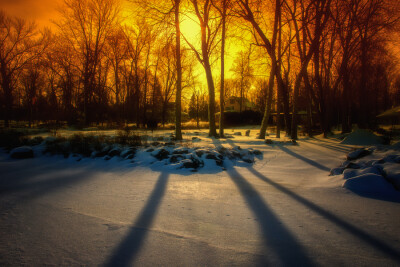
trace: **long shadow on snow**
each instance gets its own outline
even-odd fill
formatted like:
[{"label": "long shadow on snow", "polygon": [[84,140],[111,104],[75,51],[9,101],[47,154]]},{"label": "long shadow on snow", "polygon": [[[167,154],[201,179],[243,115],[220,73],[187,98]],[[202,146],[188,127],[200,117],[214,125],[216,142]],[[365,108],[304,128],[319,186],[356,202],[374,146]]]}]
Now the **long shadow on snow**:
[{"label": "long shadow on snow", "polygon": [[0,187],[0,197],[10,194],[15,194],[17,200],[4,206],[5,203],[1,203],[0,210],[8,209],[15,205],[16,203],[30,200],[67,188],[72,185],[77,184],[93,179],[96,175],[97,171],[91,170],[85,167],[75,168],[68,167],[61,170],[58,167],[58,171],[53,164],[47,164],[48,168],[48,172],[46,173],[33,174],[29,175],[30,169],[26,170],[26,173],[18,173],[21,175],[16,175],[13,172],[4,174],[4,177],[1,178]]},{"label": "long shadow on snow", "polygon": [[280,149],[288,154],[301,160],[315,167],[324,171],[325,171],[329,172],[330,170],[331,169],[315,161],[305,157],[292,151],[285,147],[281,146],[279,146]]},{"label": "long shadow on snow", "polygon": [[380,240],[372,236],[366,232],[347,222],[328,211],[322,208],[308,200],[300,196],[294,192],[279,184],[266,177],[251,167],[248,167],[249,171],[253,173],[258,178],[274,187],[315,212],[348,232],[368,244],[375,249],[380,251],[384,254],[395,260],[400,263],[400,251],[399,251]]},{"label": "long shadow on snow", "polygon": [[346,153],[350,151],[350,148],[346,148],[338,146],[325,143],[319,142],[319,140],[315,139],[313,139],[315,142],[313,142],[309,140],[300,140],[303,142],[311,144],[317,146],[319,146],[332,150],[344,153]]},{"label": "long shadow on snow", "polygon": [[123,173],[123,168],[110,166],[100,161],[93,160],[89,162],[78,162],[54,156],[48,157],[49,161],[44,161],[45,157],[44,155],[43,158],[37,158],[21,160],[15,160],[11,159],[5,162],[12,165],[4,170],[0,168],[3,173],[0,179],[0,195],[20,192],[27,193],[37,191],[39,192],[31,195],[32,199],[37,195],[41,195],[58,188],[64,188],[68,185],[84,181],[94,176],[98,173]]},{"label": "long shadow on snow", "polygon": [[157,210],[165,193],[169,176],[169,173],[161,173],[153,190],[145,206],[142,210],[139,216],[133,224],[132,228],[125,238],[119,245],[115,250],[111,256],[107,261],[105,265],[108,266],[130,266],[140,250],[142,244],[146,237],[148,233],[148,229],[152,224],[155,217],[157,213]]},{"label": "long shadow on snow", "polygon": [[[260,224],[266,248],[272,250],[276,254],[279,265],[292,266],[312,266],[314,265],[310,258],[308,257],[306,252],[293,235],[282,225],[280,221],[249,182],[233,168],[227,168],[227,172],[239,190],[242,195],[246,200],[249,207],[257,218]],[[272,264],[276,265],[276,262],[269,262],[266,257],[261,264],[266,265]]]}]

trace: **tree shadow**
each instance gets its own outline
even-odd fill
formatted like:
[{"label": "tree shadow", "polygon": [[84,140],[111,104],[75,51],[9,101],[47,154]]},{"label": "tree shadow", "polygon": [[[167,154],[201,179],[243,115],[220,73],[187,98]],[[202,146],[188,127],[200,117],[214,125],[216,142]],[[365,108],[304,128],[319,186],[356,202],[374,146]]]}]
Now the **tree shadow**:
[{"label": "tree shadow", "polygon": [[237,144],[233,141],[230,139],[226,139],[226,143],[227,143],[233,148],[237,146]]},{"label": "tree shadow", "polygon": [[[382,190],[384,191],[376,190],[377,191],[372,190],[372,192],[359,190],[358,188],[345,188],[348,190],[361,197],[375,199],[389,202],[400,203],[400,192],[396,189],[395,188],[393,184],[388,181],[385,182],[389,184],[392,187],[390,191],[388,190]],[[386,180],[385,178],[382,179]]]},{"label": "tree shadow", "polygon": [[[95,178],[98,171],[94,169],[87,168],[87,166],[59,168],[62,166],[57,162],[53,162],[45,164],[41,161],[33,163],[40,163],[40,166],[33,165],[19,170],[6,170],[0,179],[0,198],[4,196],[12,195],[14,200],[10,202],[7,209],[11,208],[19,202],[29,201],[58,191],[83,182]],[[3,210],[6,207],[2,207]]]},{"label": "tree shadow", "polygon": [[292,151],[285,147],[281,146],[279,146],[280,149],[288,154],[301,160],[321,170],[329,172],[330,170],[331,169],[315,161],[305,157]]},{"label": "tree shadow", "polygon": [[[14,177],[14,180],[10,179],[6,179],[1,181],[0,190],[1,195],[7,194],[18,193],[26,194],[30,196],[29,198],[35,198],[35,197],[57,189],[58,188],[64,188],[69,185],[85,180],[93,176],[88,173],[83,169],[74,169],[76,170],[61,171],[57,173],[53,172],[45,174],[39,175],[34,176],[27,179],[20,177]],[[38,180],[37,176],[42,179]]]},{"label": "tree shadow", "polygon": [[271,180],[260,173],[253,168],[248,166],[249,171],[257,177],[292,198],[323,217],[328,220],[340,227],[349,233],[368,244],[373,248],[381,252],[391,258],[400,263],[400,251],[392,247],[375,237],[362,230],[338,217],[330,212],[322,208],[285,187]]},{"label": "tree shadow", "polygon": [[325,142],[323,143],[316,139],[312,139],[315,140],[316,142],[313,142],[310,140],[302,140],[302,142],[303,142],[315,145],[316,146],[321,146],[321,147],[329,149],[335,151],[345,153],[349,152],[351,150],[350,148],[346,148],[331,144],[329,144]]},{"label": "tree shadow", "polygon": [[277,217],[269,208],[262,198],[249,182],[232,167],[227,169],[228,174],[239,190],[241,194],[246,201],[248,206],[257,218],[261,228],[265,247],[272,250],[276,257],[273,262],[265,255],[260,264],[265,265],[273,264],[274,265],[297,266],[310,266],[314,265],[311,259],[307,255],[306,251],[299,242],[282,223]]},{"label": "tree shadow", "polygon": [[165,193],[169,176],[169,173],[161,173],[151,194],[145,206],[142,210],[140,214],[133,224],[130,231],[124,239],[118,246],[110,257],[105,264],[105,266],[129,266],[133,260],[134,260],[141,248],[142,244],[146,237],[149,231],[148,228],[151,227],[163,197]]}]

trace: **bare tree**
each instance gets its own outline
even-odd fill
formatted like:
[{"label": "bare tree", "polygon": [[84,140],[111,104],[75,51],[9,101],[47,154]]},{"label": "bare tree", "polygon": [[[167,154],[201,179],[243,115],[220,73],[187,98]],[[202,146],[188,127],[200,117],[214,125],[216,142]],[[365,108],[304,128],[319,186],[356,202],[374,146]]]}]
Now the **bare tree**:
[{"label": "bare tree", "polygon": [[209,136],[217,137],[215,119],[215,86],[212,73],[211,62],[210,57],[212,52],[215,48],[218,43],[216,39],[218,31],[220,26],[220,22],[213,19],[212,14],[212,0],[205,0],[199,1],[195,0],[191,0],[192,5],[200,26],[201,32],[201,53],[186,39],[185,39],[188,44],[194,52],[198,60],[202,65],[205,70],[208,88],[209,98]]},{"label": "bare tree", "polygon": [[147,17],[159,24],[166,25],[170,28],[173,28],[175,32],[175,58],[176,73],[177,77],[175,85],[176,88],[175,93],[175,136],[176,140],[182,140],[181,123],[181,115],[182,105],[181,103],[182,99],[182,74],[181,51],[181,42],[180,19],[180,12],[181,0],[159,1],[155,0],[143,1],[133,0],[129,0],[132,2],[141,7],[145,12]]},{"label": "bare tree", "polygon": [[181,123],[181,109],[182,79],[182,74],[181,51],[181,45],[180,16],[180,8],[181,0],[174,0],[174,9],[175,27],[176,45],[175,43],[176,48],[175,53],[176,51],[176,65],[177,73],[176,88],[175,111],[176,109],[175,117],[175,121],[176,125],[175,130],[175,136],[176,140],[182,140]]},{"label": "bare tree", "polygon": [[64,39],[68,41],[79,56],[81,63],[80,69],[83,82],[83,103],[84,123],[89,124],[88,107],[93,95],[96,79],[96,74],[99,70],[99,65],[104,54],[104,50],[108,37],[112,34],[117,22],[119,13],[119,6],[117,0],[64,0],[64,6],[59,9],[61,17],[60,21],[55,22]]},{"label": "bare tree", "polygon": [[[297,139],[298,109],[298,102],[301,82],[307,72],[307,68],[314,54],[319,53],[320,41],[321,36],[330,16],[330,6],[331,0],[313,2],[315,1],[299,1],[301,2],[293,1],[290,5],[288,1],[285,1],[285,6],[292,16],[292,20],[296,33],[296,38],[297,48],[300,58],[301,65],[294,84],[293,101],[292,115],[291,136],[292,139]],[[300,20],[297,17],[300,16]]]},{"label": "bare tree", "polygon": [[30,62],[41,54],[46,46],[44,41],[46,36],[41,36],[37,30],[35,24],[32,22],[28,22],[22,19],[8,16],[2,11],[0,11],[0,66],[1,86],[3,90],[5,105],[4,120],[5,118],[5,126],[9,128],[9,123],[13,102],[13,92],[17,81],[17,77],[22,69]]},{"label": "bare tree", "polygon": [[127,43],[125,38],[125,34],[122,27],[118,27],[114,29],[112,34],[107,38],[108,50],[109,51],[107,54],[108,58],[111,63],[113,70],[114,89],[115,99],[115,103],[117,115],[117,120],[119,120],[121,115],[121,90],[122,84],[120,74],[123,60],[125,60],[128,49]]},{"label": "bare tree", "polygon": [[231,69],[235,75],[239,82],[239,96],[240,100],[239,105],[239,112],[243,112],[243,103],[247,93],[251,86],[251,81],[254,76],[254,70],[251,64],[251,47],[246,51],[242,51],[238,52]]},{"label": "bare tree", "polygon": [[224,136],[224,101],[225,101],[224,97],[225,93],[224,94],[225,86],[225,54],[226,34],[228,10],[230,7],[232,0],[222,0],[221,2],[213,1],[213,5],[218,11],[221,17],[221,50],[220,59],[221,63],[220,92],[219,97],[220,95],[220,107],[219,130],[219,135],[222,139]]},{"label": "bare tree", "polygon": [[[274,24],[274,28],[272,38],[268,38],[259,21],[263,21],[263,15],[262,8],[264,7],[262,1],[256,1],[250,2],[247,0],[238,0],[236,8],[236,14],[251,24],[254,30],[254,36],[256,41],[258,45],[263,46],[266,50],[271,60],[271,70],[269,83],[270,87],[268,89],[271,94],[271,100],[272,98],[272,90],[274,83],[274,77],[276,76],[278,83],[283,84],[281,74],[278,67],[276,45],[276,41],[278,29],[278,23],[280,15],[280,9],[281,5],[279,0],[276,1],[274,14],[275,14]],[[266,131],[268,119],[270,114],[270,105],[267,105],[265,111],[258,138],[264,139]],[[256,18],[255,13],[257,16]]]}]

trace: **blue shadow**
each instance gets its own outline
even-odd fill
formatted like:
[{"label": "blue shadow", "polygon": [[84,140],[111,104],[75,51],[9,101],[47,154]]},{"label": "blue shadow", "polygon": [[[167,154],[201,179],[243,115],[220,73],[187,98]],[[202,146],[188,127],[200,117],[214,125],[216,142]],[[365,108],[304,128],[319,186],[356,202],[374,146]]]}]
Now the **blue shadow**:
[{"label": "blue shadow", "polygon": [[130,266],[140,250],[143,242],[148,234],[148,228],[151,226],[156,215],[162,199],[165,193],[169,176],[169,173],[161,173],[153,190],[145,206],[141,212],[139,216],[133,224],[132,228],[125,238],[119,245],[115,250],[110,258],[106,262],[105,266]]},{"label": "blue shadow", "polygon": [[260,265],[271,265],[298,266],[311,266],[315,265],[307,255],[307,253],[295,237],[286,229],[282,223],[271,210],[251,184],[233,168],[228,168],[227,171],[232,180],[235,184],[246,201],[248,206],[256,217],[261,227],[265,248],[271,249],[276,256],[279,262],[268,260],[265,255]]},{"label": "blue shadow", "polygon": [[322,208],[308,200],[302,197],[290,190],[266,177],[251,167],[248,167],[249,171],[253,173],[257,177],[263,181],[274,187],[305,206],[343,229],[349,233],[365,242],[375,249],[381,252],[396,261],[400,263],[400,251],[399,251],[380,240],[372,236],[366,232],[347,222],[328,211]]},{"label": "blue shadow", "polygon": [[330,170],[331,169],[317,162],[307,158],[288,149],[288,148],[281,146],[279,146],[280,149],[288,154],[301,160],[315,167],[324,171],[325,171],[329,172]]},{"label": "blue shadow", "polygon": [[317,142],[313,142],[309,140],[302,140],[302,142],[303,142],[315,145],[316,146],[320,146],[331,150],[340,152],[345,153],[349,152],[351,150],[350,148],[346,148],[331,144],[330,144],[326,142],[320,142],[320,141],[316,139],[311,139],[316,141]]}]

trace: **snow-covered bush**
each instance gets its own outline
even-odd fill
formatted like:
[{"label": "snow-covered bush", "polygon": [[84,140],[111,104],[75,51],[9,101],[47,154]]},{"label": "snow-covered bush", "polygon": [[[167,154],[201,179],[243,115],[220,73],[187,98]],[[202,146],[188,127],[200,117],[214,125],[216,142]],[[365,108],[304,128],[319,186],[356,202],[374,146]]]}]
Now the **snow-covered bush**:
[{"label": "snow-covered bush", "polygon": [[225,159],[244,162],[250,164],[254,163],[256,157],[261,157],[262,155],[261,151],[250,149],[243,149],[238,146],[231,148],[226,148],[222,146],[218,146],[214,148],[204,148],[196,147],[192,148],[171,146],[164,146],[166,145],[155,148],[146,149],[146,153],[150,153],[155,158],[159,161],[163,161],[165,165],[173,165],[177,168],[188,168],[196,170],[199,168],[206,167],[213,162],[217,166],[223,167],[224,161]]},{"label": "snow-covered bush", "polygon": [[342,144],[357,145],[370,145],[383,144],[385,140],[381,137],[376,135],[372,132],[364,129],[359,129],[355,130],[346,136],[341,142]]},{"label": "snow-covered bush", "polygon": [[343,187],[347,188],[358,193],[365,193],[372,194],[377,193],[381,194],[395,189],[400,190],[400,150],[395,146],[389,146],[379,145],[366,148],[360,148],[350,152],[346,156],[347,160],[342,163],[340,167],[334,168],[330,171],[331,175],[341,175],[344,180]]},{"label": "snow-covered bush", "polygon": [[92,135],[75,134],[67,141],[69,141],[70,151],[73,153],[80,154],[84,156],[84,157],[88,157],[91,155],[92,151],[92,147],[95,143],[96,142],[96,138]]},{"label": "snow-covered bush", "polygon": [[70,148],[66,141],[66,138],[62,137],[54,138],[56,137],[49,137],[44,140],[44,145],[45,147],[43,151],[44,154],[48,153],[52,155],[62,154],[66,159],[69,156],[70,152]]},{"label": "snow-covered bush", "polygon": [[21,159],[32,158],[34,157],[34,153],[32,148],[28,146],[21,146],[23,147],[18,147],[11,150],[10,153],[10,157],[17,159]]}]

